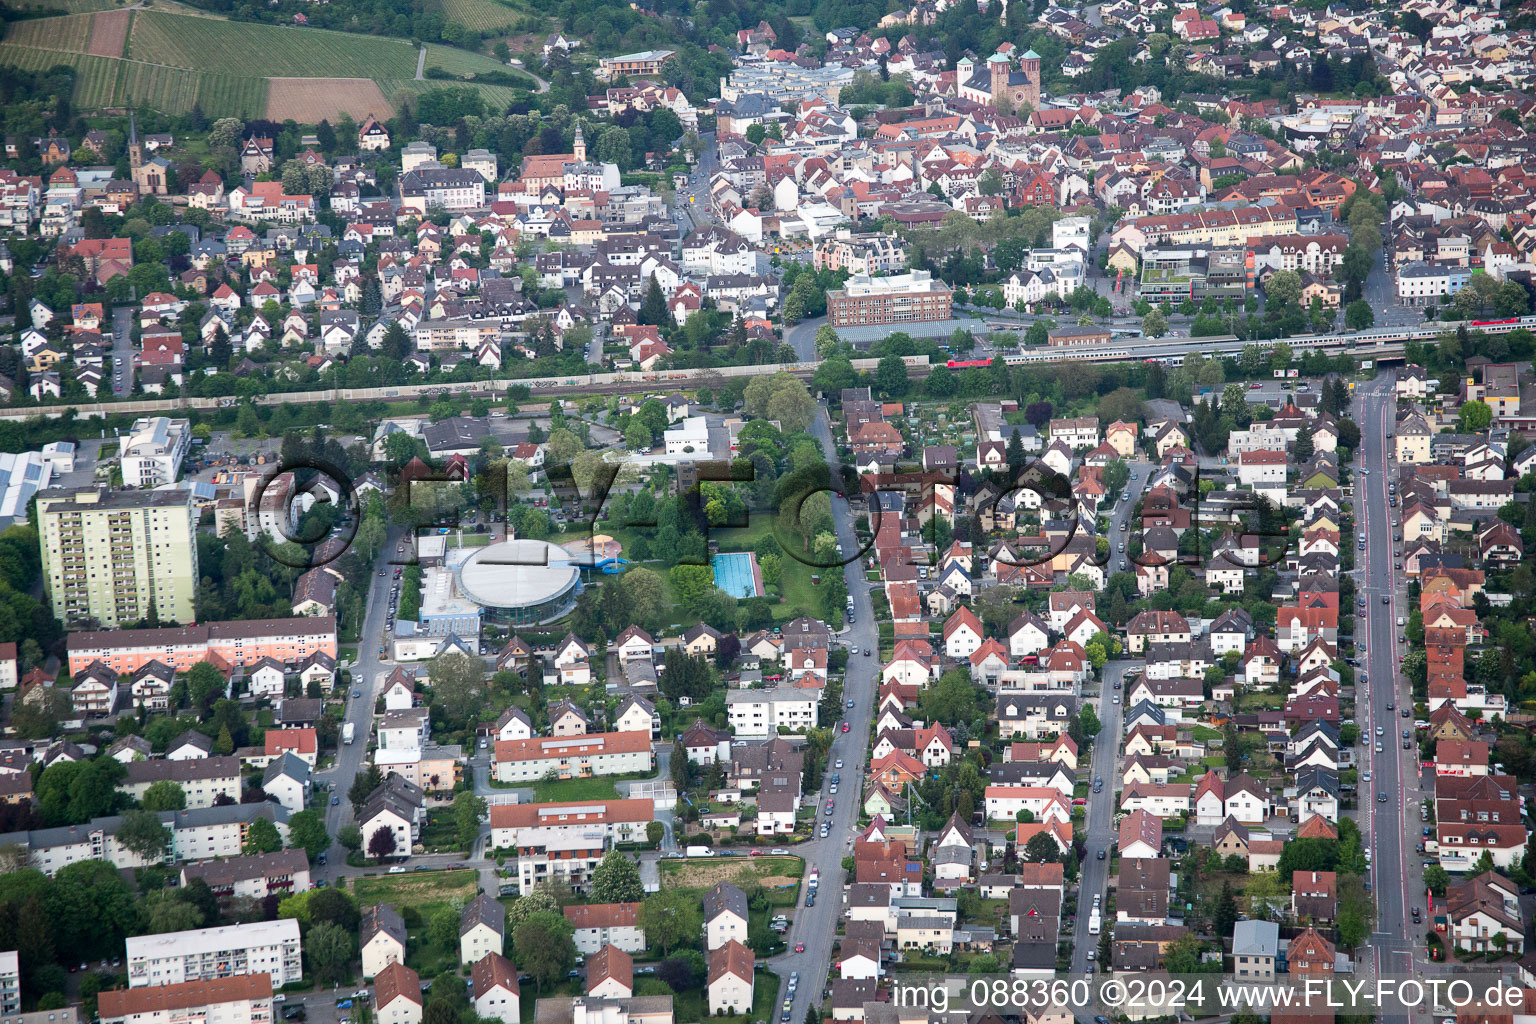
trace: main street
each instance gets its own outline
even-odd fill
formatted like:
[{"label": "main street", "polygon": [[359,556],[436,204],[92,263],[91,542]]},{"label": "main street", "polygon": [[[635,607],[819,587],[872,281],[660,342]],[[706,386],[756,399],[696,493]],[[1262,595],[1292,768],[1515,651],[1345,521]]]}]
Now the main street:
[{"label": "main street", "polygon": [[[1357,536],[1366,537],[1366,546],[1357,563],[1357,578],[1364,605],[1357,604],[1356,637],[1366,643],[1361,672],[1368,670],[1368,680],[1357,678],[1357,709],[1363,750],[1360,795],[1359,820],[1373,859],[1367,877],[1373,881],[1378,926],[1370,941],[1369,963],[1377,974],[1410,975],[1414,972],[1412,937],[1408,930],[1407,908],[1423,902],[1419,871],[1408,867],[1408,835],[1418,824],[1407,816],[1407,802],[1420,800],[1417,742],[1404,751],[1399,738],[1404,727],[1413,735],[1413,719],[1401,717],[1398,708],[1412,708],[1409,684],[1398,676],[1403,653],[1399,646],[1397,616],[1407,617],[1405,594],[1399,591],[1395,567],[1393,519],[1397,512],[1388,505],[1388,483],[1394,478],[1390,436],[1396,405],[1391,375],[1385,374],[1356,389],[1355,408],[1362,439],[1357,458],[1354,500]],[[1372,778],[1363,782],[1367,768]]]},{"label": "main street", "polygon": [[[1071,970],[1079,974],[1089,970],[1088,952],[1098,950],[1099,938],[1088,933],[1093,896],[1102,895],[1107,908],[1107,884],[1116,836],[1115,819],[1118,786],[1117,753],[1122,731],[1124,690],[1121,684],[1127,672],[1142,665],[1141,661],[1117,660],[1104,664],[1098,713],[1102,727],[1092,746],[1090,789],[1093,779],[1104,779],[1104,792],[1089,795],[1083,827],[1085,856],[1080,868]],[[1130,500],[1117,500],[1108,521],[1107,533],[1111,546],[1110,563],[1104,567],[1109,576],[1126,556],[1116,551],[1132,534],[1132,515],[1138,498],[1150,480],[1153,463],[1132,461],[1128,466],[1135,477],[1125,486],[1131,493]],[[1105,861],[1098,860],[1098,850],[1106,850]]]},{"label": "main street", "polygon": [[[781,977],[780,1003],[784,1000],[790,973],[799,972],[799,982],[791,1003],[790,1021],[802,1021],[811,1005],[820,1005],[828,980],[846,883],[842,863],[857,829],[857,810],[870,738],[880,659],[862,653],[879,645],[871,598],[871,587],[862,570],[863,558],[855,558],[843,567],[848,591],[854,602],[855,622],[841,633],[841,640],[861,653],[850,654],[844,678],[844,698],[856,703],[845,715],[851,730],[843,734],[837,722],[823,723],[835,730],[822,790],[804,795],[817,809],[819,821],[829,819],[822,813],[831,775],[842,775],[827,838],[814,838],[793,849],[805,859],[807,875],[812,868],[820,872],[815,907],[803,906],[806,887],[802,884],[800,905],[784,938],[791,951],[773,959],[773,968]],[[853,522],[861,509],[834,495],[832,503],[838,541],[849,557],[860,550]],[[827,412],[820,408],[810,430],[820,443],[829,466],[837,464],[836,450]],[[797,564],[788,571],[812,571]],[[796,945],[804,943],[804,952],[794,953]],[[844,760],[841,770],[834,767],[838,758]]]},{"label": "main street", "polygon": [[[330,794],[314,797],[324,805],[327,829],[333,840],[326,867],[318,870],[319,877],[337,878],[344,873],[346,851],[334,840],[341,828],[353,821],[353,811],[347,793],[363,765],[373,725],[375,705],[382,679],[388,667],[378,656],[378,645],[384,633],[393,575],[391,562],[404,560],[395,555],[395,547],[408,536],[407,531],[392,529],[374,565],[370,566],[370,584],[367,590],[364,624],[359,639],[357,661],[351,668],[351,687],[345,692],[345,723],[354,727],[354,742],[340,744],[333,766],[316,774],[316,782],[329,786]],[[338,797],[340,802],[332,803],[330,796]],[[352,692],[360,692],[360,696],[353,698]]]}]

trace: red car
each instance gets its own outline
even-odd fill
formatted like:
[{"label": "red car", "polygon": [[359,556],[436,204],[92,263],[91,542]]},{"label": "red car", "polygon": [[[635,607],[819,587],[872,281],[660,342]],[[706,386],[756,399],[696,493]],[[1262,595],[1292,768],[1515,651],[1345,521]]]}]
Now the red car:
[{"label": "red car", "polygon": [[763,851],[760,849],[752,849],[749,855],[754,857],[762,855]]},{"label": "red car", "polygon": [[848,722],[844,721],[841,725],[841,731],[844,733],[848,733],[850,730],[850,726]]},{"label": "red car", "polygon": [[803,953],[805,950],[805,943],[797,943],[794,948],[794,952],[799,953]]}]

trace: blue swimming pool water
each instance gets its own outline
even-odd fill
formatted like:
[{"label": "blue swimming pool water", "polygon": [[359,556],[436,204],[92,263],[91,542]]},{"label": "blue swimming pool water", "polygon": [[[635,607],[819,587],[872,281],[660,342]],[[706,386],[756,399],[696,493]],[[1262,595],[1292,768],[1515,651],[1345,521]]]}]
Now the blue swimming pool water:
[{"label": "blue swimming pool water", "polygon": [[712,564],[716,586],[725,592],[740,599],[761,595],[755,569],[755,556],[750,552],[716,554],[712,559]]}]

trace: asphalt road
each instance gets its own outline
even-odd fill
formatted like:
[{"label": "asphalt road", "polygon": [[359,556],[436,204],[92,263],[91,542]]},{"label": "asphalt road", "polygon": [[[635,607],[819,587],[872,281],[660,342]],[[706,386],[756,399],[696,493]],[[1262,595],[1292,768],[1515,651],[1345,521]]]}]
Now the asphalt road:
[{"label": "asphalt road", "polygon": [[[1087,953],[1098,950],[1099,938],[1088,934],[1089,914],[1095,894],[1102,895],[1107,903],[1107,887],[1112,849],[1116,841],[1115,818],[1117,807],[1118,773],[1116,768],[1122,728],[1124,689],[1114,687],[1130,669],[1141,667],[1141,661],[1117,660],[1106,663],[1102,672],[1102,692],[1098,712],[1102,728],[1092,748],[1090,783],[1084,839],[1085,857],[1081,867],[1071,967],[1074,974],[1088,971]],[[1108,538],[1112,546],[1110,572],[1115,572],[1123,556],[1117,550],[1132,534],[1130,519],[1136,500],[1150,479],[1152,463],[1132,461],[1129,466],[1136,478],[1126,485],[1132,493],[1132,500],[1116,502],[1109,520]],[[1090,792],[1094,778],[1104,779],[1104,791],[1097,794]],[[1109,850],[1104,861],[1097,860],[1100,849]],[[1121,522],[1127,524],[1125,533],[1120,530]]]},{"label": "asphalt road", "polygon": [[[1112,849],[1116,841],[1115,827],[1118,747],[1123,717],[1123,704],[1111,699],[1117,696],[1123,701],[1124,690],[1112,688],[1129,670],[1142,666],[1140,661],[1118,660],[1105,663],[1102,675],[1106,694],[1098,713],[1103,727],[1092,748],[1090,784],[1093,778],[1104,779],[1104,792],[1097,794],[1089,792],[1084,842],[1086,856],[1082,863],[1077,890],[1077,908],[1071,969],[1075,975],[1089,970],[1088,952],[1098,950],[1100,936],[1089,935],[1089,919],[1094,895],[1101,895],[1107,904],[1107,887]],[[1098,860],[1098,850],[1107,850],[1105,861]]]},{"label": "asphalt road", "polygon": [[[393,573],[392,562],[406,557],[395,555],[395,548],[407,535],[405,531],[391,529],[387,545],[371,571],[364,626],[360,638],[357,662],[351,668],[352,684],[346,695],[345,722],[354,725],[355,735],[353,743],[339,745],[337,756],[331,768],[316,774],[316,781],[328,784],[332,791],[322,794],[317,792],[312,800],[325,807],[327,828],[334,839],[341,827],[353,821],[353,811],[347,793],[363,765],[373,724],[375,703],[383,678],[392,666],[379,657],[378,650],[384,631]],[[322,877],[335,878],[344,874],[346,850],[334,841],[328,856],[329,864],[318,872]],[[361,696],[353,699],[351,691],[361,691]],[[339,797],[339,803],[331,804],[331,796]]]},{"label": "asphalt road", "polygon": [[[796,911],[785,939],[790,951],[773,959],[772,967],[781,977],[780,1005],[784,999],[791,973],[799,973],[799,982],[792,1003],[790,1021],[801,1022],[810,1006],[821,1004],[830,974],[845,885],[842,858],[848,854],[857,828],[857,807],[864,775],[881,659],[877,656],[864,656],[863,652],[877,646],[878,636],[870,599],[871,586],[859,570],[863,559],[856,559],[845,567],[845,579],[856,610],[855,622],[840,635],[847,645],[859,647],[860,655],[850,656],[844,680],[844,698],[855,700],[855,707],[846,712],[850,732],[835,732],[827,775],[840,774],[841,780],[827,839],[814,839],[795,848],[795,852],[805,858],[807,868],[820,871],[815,907],[802,906]],[[858,511],[836,496],[832,503],[838,539],[849,554],[859,550],[853,526]],[[826,410],[820,409],[812,427],[829,463],[835,464],[835,448]],[[818,820],[828,820],[823,812],[830,782],[824,781],[821,793],[805,795],[818,808]],[[845,762],[841,770],[833,767],[839,758]],[[794,953],[796,945],[804,943],[804,952]],[[822,723],[839,729],[838,723]]]},{"label": "asphalt road", "polygon": [[112,308],[112,324],[113,342],[111,352],[114,396],[125,399],[131,392],[134,379],[134,346],[132,336],[133,306],[120,306]]},{"label": "asphalt road", "polygon": [[1369,683],[1357,689],[1357,711],[1368,755],[1360,760],[1371,769],[1372,781],[1360,785],[1360,819],[1374,857],[1370,873],[1378,913],[1377,930],[1371,938],[1369,961],[1378,974],[1412,974],[1414,969],[1408,907],[1424,905],[1421,868],[1409,868],[1409,837],[1418,831],[1417,815],[1409,816],[1407,805],[1420,799],[1417,743],[1403,751],[1400,738],[1403,727],[1413,728],[1411,719],[1401,718],[1401,708],[1411,707],[1409,685],[1398,671],[1404,651],[1398,643],[1397,615],[1407,616],[1406,593],[1398,587],[1403,581],[1395,569],[1393,516],[1397,511],[1388,505],[1388,484],[1393,475],[1387,439],[1395,411],[1391,376],[1380,375],[1370,384],[1356,389],[1355,405],[1362,438],[1355,484],[1356,525],[1368,544],[1356,567],[1366,601],[1364,622],[1356,621],[1356,636],[1365,638]]}]

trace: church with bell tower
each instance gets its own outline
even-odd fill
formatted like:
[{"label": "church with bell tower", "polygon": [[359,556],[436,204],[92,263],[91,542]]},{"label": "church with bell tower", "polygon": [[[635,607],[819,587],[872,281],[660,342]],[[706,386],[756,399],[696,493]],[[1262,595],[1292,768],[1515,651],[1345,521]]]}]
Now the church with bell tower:
[{"label": "church with bell tower", "polygon": [[126,148],[128,157],[131,179],[138,187],[141,193],[164,195],[168,193],[169,169],[169,161],[159,157],[153,157],[147,161],[144,157],[143,146],[136,131],[136,118],[130,113],[130,130]]}]

